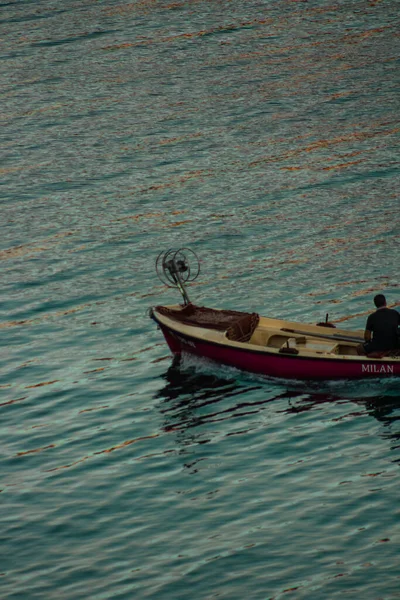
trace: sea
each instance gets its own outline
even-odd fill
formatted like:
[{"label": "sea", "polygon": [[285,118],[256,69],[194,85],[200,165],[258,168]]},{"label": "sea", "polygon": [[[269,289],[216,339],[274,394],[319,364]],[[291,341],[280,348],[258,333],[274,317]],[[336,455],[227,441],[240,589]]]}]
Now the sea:
[{"label": "sea", "polygon": [[385,293],[389,305],[400,311],[400,21],[399,2],[387,0],[0,0],[0,269],[0,600],[391,600],[400,599],[400,380],[396,378],[328,382],[277,380],[258,377],[187,356],[177,365],[148,311],[153,305],[181,303],[180,291],[160,281],[155,264],[160,253],[183,248],[200,266],[200,275],[186,290],[194,303],[310,323],[328,319],[346,329],[363,329],[377,292]]}]

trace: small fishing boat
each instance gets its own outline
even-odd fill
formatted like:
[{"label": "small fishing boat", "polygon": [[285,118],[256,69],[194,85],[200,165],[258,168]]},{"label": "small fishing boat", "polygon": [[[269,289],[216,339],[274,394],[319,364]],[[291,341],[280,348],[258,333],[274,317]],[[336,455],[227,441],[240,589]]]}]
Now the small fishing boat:
[{"label": "small fishing boat", "polygon": [[[150,315],[160,328],[173,355],[177,356],[186,353],[214,361],[222,365],[227,365],[247,372],[285,379],[314,380],[400,376],[400,350],[364,356],[358,354],[357,347],[363,340],[363,332],[338,329],[327,321],[314,325],[266,317],[253,313],[196,306],[189,300],[185,285],[196,279],[200,271],[197,256],[189,249],[175,250],[160,254],[156,262],[156,269],[160,279],[170,287],[177,286],[183,297],[183,304],[151,307]],[[196,261],[195,268],[190,264],[189,256]]]}]

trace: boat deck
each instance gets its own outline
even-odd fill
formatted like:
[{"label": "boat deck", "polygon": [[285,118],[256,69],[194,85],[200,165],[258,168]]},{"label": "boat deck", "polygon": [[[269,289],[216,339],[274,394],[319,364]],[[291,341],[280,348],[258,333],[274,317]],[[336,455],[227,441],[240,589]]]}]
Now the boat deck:
[{"label": "boat deck", "polygon": [[322,339],[300,335],[289,335],[279,329],[271,330],[257,329],[248,342],[233,341],[228,339],[226,332],[218,332],[210,330],[203,330],[201,337],[207,339],[219,342],[223,340],[230,344],[250,347],[261,349],[285,352],[288,348],[293,351],[296,350],[300,353],[305,354],[311,354],[324,355],[329,354],[333,356],[359,357],[357,350],[357,343],[347,343],[334,340]]},{"label": "boat deck", "polygon": [[346,343],[328,339],[322,339],[315,337],[310,337],[300,334],[286,334],[281,331],[274,330],[259,327],[253,334],[248,343],[254,345],[264,347],[280,349],[290,348],[300,351],[308,350],[320,354],[331,354],[349,356],[358,356],[357,349],[357,343],[353,342]]}]

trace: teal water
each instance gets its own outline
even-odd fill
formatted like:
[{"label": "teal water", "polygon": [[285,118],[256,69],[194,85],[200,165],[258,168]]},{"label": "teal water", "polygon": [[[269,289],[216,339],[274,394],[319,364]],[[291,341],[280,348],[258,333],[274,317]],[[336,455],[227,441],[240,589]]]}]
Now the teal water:
[{"label": "teal water", "polygon": [[235,1],[14,0],[0,3],[1,143],[1,267],[0,360],[1,472],[0,597],[6,599],[251,599],[396,599],[400,592],[399,541],[400,381],[384,380],[311,384],[260,379],[186,357],[180,367],[173,366],[166,344],[146,314],[150,305],[178,302],[177,293],[162,286],[155,274],[154,262],[160,250],[191,246],[201,258],[202,274],[189,291],[196,303],[313,322],[329,316],[343,327],[362,328],[376,292],[384,291],[391,305],[399,306],[400,181],[399,150],[399,19],[397,2]]}]

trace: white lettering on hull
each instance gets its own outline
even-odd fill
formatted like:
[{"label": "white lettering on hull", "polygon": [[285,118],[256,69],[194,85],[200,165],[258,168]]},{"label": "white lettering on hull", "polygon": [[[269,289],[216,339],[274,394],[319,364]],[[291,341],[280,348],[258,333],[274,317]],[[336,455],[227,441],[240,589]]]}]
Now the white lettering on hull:
[{"label": "white lettering on hull", "polygon": [[174,332],[171,332],[172,335],[183,344],[186,345],[196,348],[196,344],[193,341],[186,339],[182,336]]},{"label": "white lettering on hull", "polygon": [[368,364],[367,364],[362,364],[362,372],[365,373],[394,373],[394,367],[391,365]]}]

